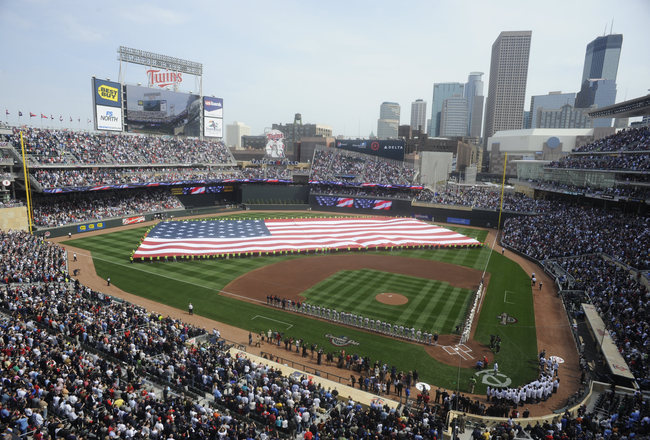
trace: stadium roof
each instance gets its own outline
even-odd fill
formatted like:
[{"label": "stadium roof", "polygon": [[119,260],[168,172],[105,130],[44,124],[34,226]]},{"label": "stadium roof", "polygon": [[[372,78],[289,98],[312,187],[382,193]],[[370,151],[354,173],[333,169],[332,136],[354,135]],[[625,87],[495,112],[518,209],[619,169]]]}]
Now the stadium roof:
[{"label": "stadium roof", "polygon": [[549,128],[536,128],[532,129],[504,130],[495,133],[492,137],[497,138],[509,137],[536,136],[587,136],[593,134],[593,128],[577,129]]},{"label": "stadium roof", "polygon": [[648,95],[597,109],[587,113],[590,117],[595,118],[610,117],[623,118],[643,116],[650,115],[650,93]]}]

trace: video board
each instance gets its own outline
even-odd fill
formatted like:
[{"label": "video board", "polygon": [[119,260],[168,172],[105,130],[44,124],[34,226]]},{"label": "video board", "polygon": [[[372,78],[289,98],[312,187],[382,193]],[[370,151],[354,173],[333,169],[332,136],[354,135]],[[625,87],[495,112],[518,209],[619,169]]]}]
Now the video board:
[{"label": "video board", "polygon": [[359,139],[355,140],[340,140],[336,141],[335,148],[351,151],[403,161],[405,148],[405,142],[402,140],[374,140]]},{"label": "video board", "polygon": [[189,136],[198,137],[200,133],[201,102],[199,95],[177,92],[156,88],[126,85],[124,98],[126,103],[125,125],[128,132],[181,136]]},{"label": "video board", "polygon": [[120,83],[103,80],[93,77],[91,82],[92,86],[94,123],[96,130],[115,131],[123,131],[122,98],[122,91]]}]

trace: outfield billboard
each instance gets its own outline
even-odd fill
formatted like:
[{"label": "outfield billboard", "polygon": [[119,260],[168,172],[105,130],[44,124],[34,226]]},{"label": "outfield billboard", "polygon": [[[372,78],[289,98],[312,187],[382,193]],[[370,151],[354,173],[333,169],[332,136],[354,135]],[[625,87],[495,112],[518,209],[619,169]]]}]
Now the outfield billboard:
[{"label": "outfield billboard", "polygon": [[122,97],[122,89],[120,83],[99,79],[92,77],[93,110],[95,129],[97,130],[116,131],[121,132],[123,128]]},{"label": "outfield billboard", "polygon": [[96,111],[95,114],[96,128],[97,130],[118,131],[122,131],[123,126],[122,123],[122,109],[117,107],[112,107],[100,105],[95,106]]},{"label": "outfield billboard", "polygon": [[122,96],[120,83],[98,79],[93,77],[92,79],[93,83],[93,101],[95,105],[99,105],[117,107],[122,107]]},{"label": "outfield billboard", "polygon": [[153,88],[127,85],[125,89],[126,114],[124,118],[127,131],[131,132],[167,135],[192,136],[196,137],[200,136],[200,97],[197,95]]},{"label": "outfield billboard", "polygon": [[207,97],[203,97],[204,117],[223,118],[223,99],[221,98]]},{"label": "outfield billboard", "polygon": [[223,138],[223,120],[220,118],[204,117],[204,136],[209,137],[214,137]]},{"label": "outfield billboard", "polygon": [[340,140],[335,142],[335,147],[339,149],[357,152],[397,160],[404,161],[405,142],[402,140],[372,140],[358,139],[356,140]]}]

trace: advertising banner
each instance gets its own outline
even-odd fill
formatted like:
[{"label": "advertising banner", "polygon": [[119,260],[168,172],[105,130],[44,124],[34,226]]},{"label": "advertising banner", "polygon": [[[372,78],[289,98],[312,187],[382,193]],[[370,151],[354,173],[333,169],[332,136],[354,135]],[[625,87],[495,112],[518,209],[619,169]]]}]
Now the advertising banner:
[{"label": "advertising banner", "polygon": [[145,221],[145,217],[143,216],[134,216],[136,217],[123,218],[122,220],[122,224],[124,225],[128,225],[133,224],[140,223]]},{"label": "advertising banner", "polygon": [[216,137],[223,138],[223,120],[220,118],[204,117],[204,136],[209,137]]},{"label": "advertising banner", "polygon": [[384,200],[348,197],[326,196],[316,196],[316,201],[320,207],[321,206],[343,208],[367,209],[382,210],[390,210],[392,206],[392,201]]},{"label": "advertising banner", "polygon": [[78,229],[78,232],[86,232],[104,228],[105,224],[102,222],[95,222],[97,223],[92,223],[85,225],[79,225],[77,229]]},{"label": "advertising banner", "polygon": [[206,193],[220,193],[224,191],[224,186],[198,186],[196,187],[190,187],[182,188],[182,194],[185,195],[208,194]]},{"label": "advertising banner", "polygon": [[97,130],[122,131],[122,109],[118,107],[112,107],[100,105],[96,105],[96,125]]},{"label": "advertising banner", "polygon": [[204,116],[206,117],[223,118],[223,98],[205,97],[203,98],[204,110]]},{"label": "advertising banner", "polygon": [[351,151],[403,161],[404,157],[405,143],[403,140],[365,140],[340,140],[335,143],[336,148]]},{"label": "advertising banner", "polygon": [[102,80],[93,77],[93,98],[94,104],[113,107],[122,107],[122,92],[120,83]]},{"label": "advertising banner", "polygon": [[447,223],[458,224],[466,225],[470,225],[470,220],[468,219],[463,218],[447,217]]}]

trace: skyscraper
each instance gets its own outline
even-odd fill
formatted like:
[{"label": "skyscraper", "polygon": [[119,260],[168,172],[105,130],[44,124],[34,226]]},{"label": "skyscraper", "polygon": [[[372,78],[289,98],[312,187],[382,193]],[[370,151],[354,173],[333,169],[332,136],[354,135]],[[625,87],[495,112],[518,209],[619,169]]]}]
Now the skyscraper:
[{"label": "skyscraper", "polygon": [[378,120],[377,137],[380,139],[397,138],[400,119],[400,105],[395,102],[383,102],[380,107],[380,117]]},{"label": "skyscraper", "polygon": [[464,95],[467,100],[468,110],[468,135],[473,138],[480,138],[483,115],[484,98],[483,93],[484,84],[482,80],[483,72],[471,72],[468,77],[468,81],[465,86]]},{"label": "skyscraper", "polygon": [[549,93],[546,95],[535,95],[531,97],[530,116],[530,126],[526,126],[522,128],[541,128],[537,123],[537,110],[542,107],[545,109],[559,109],[566,104],[573,106],[575,103],[576,93],[563,93],[560,91],[554,91]]},{"label": "skyscraper", "polygon": [[[608,106],[615,103],[617,90],[615,81],[610,79],[588,79],[583,83],[581,91],[576,95],[575,108],[586,108],[593,107],[598,108]],[[612,123],[612,118],[597,118],[593,120],[593,127],[610,127]]]},{"label": "skyscraper", "polygon": [[485,141],[496,132],[501,130],[522,129],[525,96],[532,31],[503,31],[492,45],[492,50],[489,81],[489,87],[485,114],[484,139]]},{"label": "skyscraper", "polygon": [[440,131],[441,113],[444,101],[449,98],[454,97],[463,97],[464,89],[464,83],[434,83],[432,104],[431,121],[429,132],[429,137],[435,137],[440,136]]},{"label": "skyscraper", "polygon": [[623,34],[610,34],[610,35],[598,37],[592,41],[587,45],[581,85],[590,79],[604,79],[616,81],[618,67],[623,38]]},{"label": "skyscraper", "polygon": [[415,100],[417,101],[412,102],[411,107],[411,118],[410,125],[412,130],[419,130],[423,132],[426,130],[426,101],[419,99]]},{"label": "skyscraper", "polygon": [[440,137],[462,137],[467,135],[468,123],[468,103],[466,98],[457,96],[455,96],[445,100],[442,105],[440,124]]},{"label": "skyscraper", "polygon": [[[621,34],[611,34],[606,36],[598,37],[587,45],[581,83],[581,89],[576,98],[575,107],[580,108],[587,108],[592,106],[601,107],[614,104],[616,99],[616,79],[623,37]],[[611,126],[611,118],[598,118],[593,121],[595,127]]]}]

